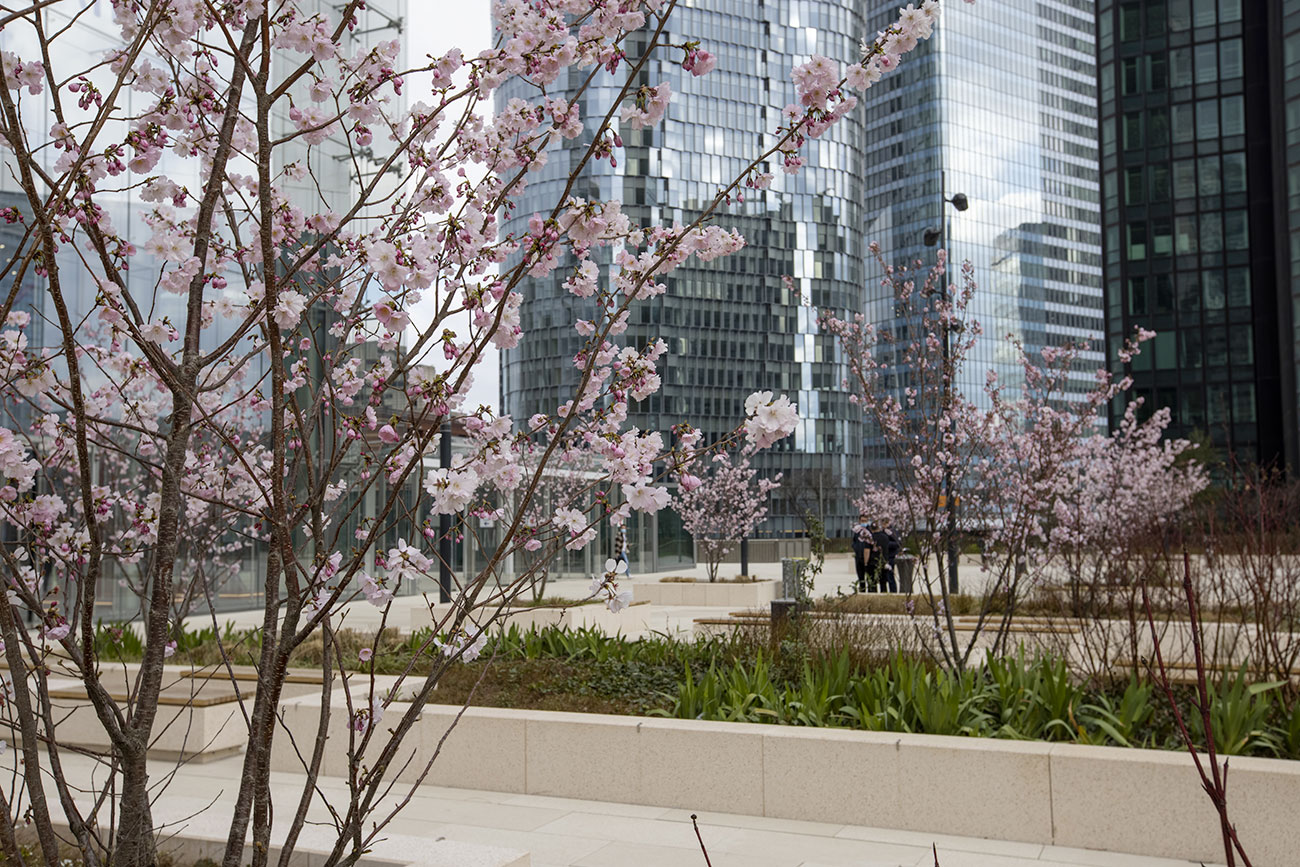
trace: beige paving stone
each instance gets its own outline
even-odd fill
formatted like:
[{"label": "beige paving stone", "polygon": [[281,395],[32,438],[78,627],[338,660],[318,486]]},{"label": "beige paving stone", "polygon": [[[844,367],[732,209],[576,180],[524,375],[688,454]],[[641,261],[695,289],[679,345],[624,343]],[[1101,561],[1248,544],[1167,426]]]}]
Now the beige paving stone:
[{"label": "beige paving stone", "polygon": [[1071,867],[1203,867],[1222,867],[1218,862],[1196,862],[1179,859],[1170,859],[1058,846],[1047,846],[1040,857],[1046,867],[1058,867],[1062,864],[1067,864]]},{"label": "beige paving stone", "polygon": [[502,831],[533,831],[568,814],[559,810],[516,805],[491,804],[442,798],[414,798],[409,808],[400,813],[397,821],[403,822],[407,834],[412,826],[430,822],[454,826],[491,828]]},{"label": "beige paving stone", "polygon": [[[698,841],[690,823],[667,822],[660,820],[625,817],[613,817],[584,812],[574,812],[538,829],[542,833],[565,834],[609,841],[675,847],[685,851],[698,851]],[[735,829],[718,827],[711,830],[706,839],[711,851],[714,847],[725,849],[739,832]]]},{"label": "beige paving stone", "polygon": [[596,851],[611,841],[582,837],[503,829],[489,826],[449,825],[439,825],[438,835],[463,842],[497,846],[528,851],[534,860],[534,867],[540,862],[568,865]]},{"label": "beige paving stone", "polygon": [[[670,813],[679,812],[665,807],[614,802],[601,802],[554,796],[525,794],[506,796],[504,803],[552,807],[572,812],[582,812],[608,816],[647,818],[655,819],[664,817]],[[744,819],[752,817],[733,817]]]},{"label": "beige paving stone", "polygon": [[[574,862],[575,867],[684,867],[704,864],[704,859],[697,846],[692,855],[681,848],[621,842],[611,842],[594,853]],[[711,848],[708,853],[712,867],[796,867],[801,862],[791,859],[758,857],[715,850]]]},{"label": "beige paving stone", "polygon": [[659,818],[665,821],[675,821],[689,823],[691,813],[697,813],[699,824],[723,827],[777,831],[823,837],[833,837],[850,826],[834,823],[817,822],[752,815],[674,809],[665,811]]},{"label": "beige paving stone", "polygon": [[492,791],[433,785],[426,783],[420,786],[420,794],[431,797],[475,801],[490,803],[510,803],[516,798],[524,796],[502,791]]},{"label": "beige paving stone", "polygon": [[[1018,858],[993,854],[954,850],[946,850],[939,846],[937,854],[939,864],[943,867],[1043,867],[1043,862],[1037,859]],[[933,864],[933,855],[928,859],[920,861],[917,865],[928,863]]]},{"label": "beige paving stone", "polygon": [[1043,844],[955,836],[935,833],[848,825],[837,835],[846,838],[927,848],[934,845],[947,849],[1031,859],[1041,857],[1044,848]]},{"label": "beige paving stone", "polygon": [[869,860],[910,864],[926,854],[926,848],[879,843],[832,837],[817,837],[772,831],[741,830],[724,846],[727,852],[756,856],[790,858],[796,861],[811,859],[833,863],[856,864]]}]

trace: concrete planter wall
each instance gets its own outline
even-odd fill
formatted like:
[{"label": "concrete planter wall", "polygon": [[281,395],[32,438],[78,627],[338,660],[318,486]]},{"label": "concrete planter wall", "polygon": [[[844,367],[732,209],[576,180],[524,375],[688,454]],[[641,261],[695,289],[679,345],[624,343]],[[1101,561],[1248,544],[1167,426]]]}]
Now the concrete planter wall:
[{"label": "concrete planter wall", "polygon": [[[1217,820],[1188,756],[1183,753],[1012,741],[516,710],[470,708],[445,742],[427,782],[432,784],[950,834],[1215,862],[1223,860]],[[1257,867],[1293,865],[1300,846],[1300,762],[1236,757],[1231,762],[1231,807],[1242,841]],[[398,779],[413,780],[461,709],[431,705],[420,715],[419,730],[395,765],[413,752],[423,760],[409,763]],[[306,696],[285,703],[284,722],[300,741],[315,739],[319,699]],[[345,763],[346,732],[340,720],[330,736],[343,738],[338,749],[327,749],[325,774],[338,774]],[[273,770],[302,771],[292,750],[275,750]],[[390,706],[385,721],[405,712],[404,705]]]},{"label": "concrete planter wall", "polygon": [[765,607],[778,596],[780,582],[768,580],[744,583],[720,582],[656,582],[632,583],[634,601],[660,605],[706,606],[726,606],[730,608],[744,608]]},{"label": "concrete planter wall", "polygon": [[[551,626],[562,627],[571,625],[573,619],[571,613],[575,608],[556,608],[539,606],[512,609],[502,613],[498,623],[499,628],[507,628],[511,624],[517,625],[521,630],[526,631],[534,627],[540,630]],[[440,619],[446,616],[450,608],[450,604],[439,604],[434,607],[433,613],[423,606],[415,606],[409,610],[409,629],[416,630],[430,626],[436,617]],[[482,614],[495,613],[495,609],[487,609]]]},{"label": "concrete planter wall", "polygon": [[[759,562],[768,563],[777,562],[786,557],[810,557],[810,540],[803,537],[787,539],[750,539],[749,544],[749,559],[751,563]],[[724,564],[739,564],[740,560],[739,542],[721,561]],[[696,564],[703,564],[706,558],[702,557],[697,545],[695,551]]]}]

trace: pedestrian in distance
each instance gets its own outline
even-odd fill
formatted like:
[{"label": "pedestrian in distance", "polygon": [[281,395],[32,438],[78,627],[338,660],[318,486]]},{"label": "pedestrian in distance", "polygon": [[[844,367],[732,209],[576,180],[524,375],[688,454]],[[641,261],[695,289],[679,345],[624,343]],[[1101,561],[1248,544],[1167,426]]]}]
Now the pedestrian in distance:
[{"label": "pedestrian in distance", "polygon": [[851,529],[852,536],[851,540],[856,574],[856,592],[866,592],[867,588],[866,579],[866,561],[867,553],[873,542],[868,524],[868,517],[864,514],[860,514],[858,523],[854,524]]},{"label": "pedestrian in distance", "polygon": [[887,559],[887,549],[886,538],[876,523],[873,521],[866,524],[867,531],[864,535],[866,544],[865,573],[867,588],[868,592],[880,592]]},{"label": "pedestrian in distance", "polygon": [[[872,525],[873,548],[876,553],[876,561],[874,565],[875,584],[879,592],[897,593],[897,586],[894,571],[894,562],[901,546],[896,536],[885,526]],[[873,564],[868,562],[868,575],[871,577]]]}]

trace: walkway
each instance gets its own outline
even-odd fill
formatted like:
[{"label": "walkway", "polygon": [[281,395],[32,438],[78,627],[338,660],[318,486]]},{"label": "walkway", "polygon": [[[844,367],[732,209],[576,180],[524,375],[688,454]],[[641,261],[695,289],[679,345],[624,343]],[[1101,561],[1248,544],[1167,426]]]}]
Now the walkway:
[{"label": "walkway", "polygon": [[[725,617],[732,609],[725,607],[702,607],[636,605],[610,618],[601,604],[570,608],[573,625],[595,625],[610,633],[617,632],[629,637],[640,637],[653,632],[691,637],[696,618]],[[856,579],[850,554],[829,554],[814,590],[814,596],[834,595],[838,592],[851,593]],[[412,617],[413,612],[428,605],[422,595],[407,595],[394,598],[387,623],[405,632],[413,625],[432,622],[426,617]],[[343,626],[359,629],[378,629],[382,612],[363,599],[343,605]],[[588,595],[590,581],[585,578],[548,581],[545,594],[547,598],[581,599]],[[224,611],[216,615],[218,625],[230,623],[240,628],[260,627],[263,615],[260,610]],[[693,568],[632,576],[629,583],[654,583],[665,577],[684,574],[706,579],[706,570],[702,564]],[[751,563],[751,573],[762,579],[780,579],[781,567],[779,563]],[[978,564],[972,559],[962,563],[962,580],[970,587],[980,580],[981,573]],[[212,615],[205,613],[186,618],[186,628],[201,629],[212,625]],[[724,563],[720,574],[725,576],[738,572],[738,566]],[[426,581],[431,587],[429,599],[436,602],[438,590]]]}]

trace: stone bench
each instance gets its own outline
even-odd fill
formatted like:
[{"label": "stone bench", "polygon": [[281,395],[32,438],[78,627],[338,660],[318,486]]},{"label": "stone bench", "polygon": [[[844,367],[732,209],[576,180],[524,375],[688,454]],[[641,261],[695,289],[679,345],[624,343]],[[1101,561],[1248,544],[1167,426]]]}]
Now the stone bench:
[{"label": "stone bench", "polygon": [[[1166,658],[1164,662],[1165,668],[1171,682],[1185,684],[1197,682],[1197,667],[1195,661],[1171,660]],[[1241,663],[1233,664],[1218,662],[1206,662],[1205,669],[1208,680],[1215,681],[1222,677],[1234,678],[1241,668]],[[1253,682],[1272,682],[1276,676],[1273,672],[1249,664],[1246,668],[1246,676]],[[1135,667],[1145,671],[1149,663],[1151,669],[1158,672],[1159,668],[1154,658],[1146,660],[1118,659],[1115,664],[1131,668]],[[1300,670],[1292,668],[1289,672],[1289,676],[1292,681],[1300,681]]]},{"label": "stone bench", "polygon": [[[256,684],[259,677],[257,667],[250,665],[235,665],[228,667],[220,664],[198,668],[184,669],[179,673],[181,678],[189,680],[229,684],[233,682],[241,684]],[[299,668],[291,668],[286,670],[283,686],[281,690],[282,697],[288,698],[319,690],[323,682],[323,674],[319,670]]]},{"label": "stone bench", "polygon": [[755,607],[767,605],[778,596],[779,582],[770,579],[751,582],[631,582],[634,601],[657,605]]},{"label": "stone bench", "polygon": [[[169,683],[166,675],[158,699],[159,709],[149,750],[151,757],[166,759],[179,758],[204,761],[238,752],[247,741],[247,729],[240,701],[249,702],[255,693],[255,684],[240,685],[238,690],[231,684],[218,681],[195,681],[178,677]],[[108,751],[110,743],[81,681],[53,677],[48,685],[55,724],[55,741],[61,745]],[[130,700],[130,684],[107,681],[106,686],[112,698],[121,706]]]}]

